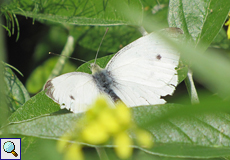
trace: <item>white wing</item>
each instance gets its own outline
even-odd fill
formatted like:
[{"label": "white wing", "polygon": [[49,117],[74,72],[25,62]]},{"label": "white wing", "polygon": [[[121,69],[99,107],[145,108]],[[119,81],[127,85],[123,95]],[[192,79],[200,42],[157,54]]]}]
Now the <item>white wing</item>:
[{"label": "white wing", "polygon": [[60,104],[62,109],[66,108],[70,110],[75,113],[86,111],[88,108],[95,100],[100,93],[100,92],[95,83],[93,79],[92,75],[86,73],[76,72],[72,72],[70,73],[64,74],[48,81],[45,86],[44,90],[46,90],[46,95],[52,99],[56,102]]},{"label": "white wing", "polygon": [[165,42],[157,33],[152,33],[148,35],[140,38],[130,44],[126,46],[117,53],[109,62],[106,67],[107,70],[113,79],[114,83],[113,88],[112,88],[117,95],[125,104],[131,107],[141,105],[156,104],[160,104],[165,103],[165,99],[161,99],[161,96],[171,95],[174,91],[178,81],[177,71],[175,69],[178,65],[179,60],[179,56],[178,52]]}]

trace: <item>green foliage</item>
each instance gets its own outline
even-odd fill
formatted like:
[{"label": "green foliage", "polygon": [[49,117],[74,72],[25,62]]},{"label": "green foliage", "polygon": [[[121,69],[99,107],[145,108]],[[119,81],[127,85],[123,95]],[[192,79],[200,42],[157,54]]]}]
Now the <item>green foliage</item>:
[{"label": "green foliage", "polygon": [[[30,99],[29,93],[28,92],[21,82],[10,68],[9,65],[5,64],[4,65],[4,80],[6,85],[5,86],[5,91],[7,96],[7,100],[8,106],[10,111],[13,112],[22,106],[26,101]],[[21,74],[20,71],[19,73]]]},{"label": "green foliage", "polygon": [[[45,35],[37,45],[34,55],[35,62],[44,61],[45,54],[59,47],[69,46],[68,56],[72,54],[71,48],[75,49],[74,54],[81,55],[83,59],[92,62],[105,30],[105,26],[110,28],[101,47],[99,54],[103,58],[98,58],[97,63],[103,68],[119,49],[141,36],[138,31],[143,27],[148,31],[153,31],[167,26],[182,28],[187,39],[185,43],[181,45],[171,43],[181,51],[181,62],[177,69],[180,83],[184,81],[187,76],[188,68],[192,70],[197,80],[210,91],[222,98],[208,95],[200,96],[201,103],[196,105],[186,105],[169,103],[164,105],[146,106],[139,106],[132,109],[134,121],[140,126],[149,130],[154,137],[153,141],[155,145],[150,149],[146,149],[134,144],[136,151],[131,159],[173,159],[206,158],[229,159],[230,153],[230,119],[229,110],[230,84],[229,59],[225,59],[229,54],[229,42],[226,37],[226,33],[222,28],[230,9],[230,1],[222,0],[195,0],[191,1],[173,0],[162,0],[156,1],[144,0],[140,1],[114,0],[109,1],[93,0],[84,1],[64,0],[43,1],[39,0],[32,1],[28,0],[0,2],[0,15],[5,17],[7,24],[1,24],[6,30],[9,35],[14,34],[15,23],[19,34],[19,24],[16,15],[22,15],[50,26],[49,34]],[[56,151],[56,142],[66,130],[71,130],[82,114],[59,114],[60,107],[45,95],[43,91],[30,98],[28,92],[33,93],[39,92],[48,78],[57,60],[52,58],[36,66],[27,80],[25,88],[12,70],[4,65],[4,81],[8,110],[12,111],[4,125],[0,130],[1,137],[9,133],[11,137],[22,137],[22,153],[23,159],[63,159],[62,155]],[[64,73],[76,70],[70,62],[61,64],[60,71]],[[95,152],[88,147],[85,151],[86,159],[93,159],[98,158]],[[115,146],[109,144],[105,144],[106,151],[110,159],[118,159],[110,148]],[[83,63],[76,71],[91,73],[88,63]],[[75,43],[65,44],[66,38],[72,36]],[[185,84],[190,87],[193,82],[190,78]],[[1,109],[0,116],[8,112]],[[188,94],[194,94],[188,86]],[[84,144],[91,147],[96,147],[89,144]],[[198,89],[198,96],[202,94]],[[1,57],[5,53],[1,52]]]},{"label": "green foliage", "polygon": [[29,119],[35,118],[37,117],[46,115],[59,110],[59,106],[58,105],[53,103],[54,102],[43,93],[45,92],[40,92],[29,100],[21,107],[8,118],[8,122],[10,123],[14,122],[23,121]]},{"label": "green foliage", "polygon": [[[169,19],[168,17],[170,27],[178,27],[182,29],[189,38],[191,38],[194,42],[195,47],[200,47],[200,50],[203,51],[207,49],[207,48],[213,40],[215,38],[222,27],[227,17],[229,10],[229,2],[224,0],[218,1],[210,0],[204,1],[196,0],[183,3],[179,0],[172,0],[174,1],[170,1],[169,8]],[[194,9],[194,8],[190,6],[196,6],[198,7]]]},{"label": "green foliage", "polygon": [[[110,1],[90,0],[86,1],[82,0],[78,1],[71,0],[61,1],[57,0],[51,1],[41,1],[37,0],[33,1],[27,0],[21,1],[12,1],[8,3],[5,7],[12,12],[28,17],[43,21],[49,21],[59,23],[71,24],[82,25],[112,25],[117,24],[115,25],[127,24],[127,20],[123,16],[116,12],[116,9],[113,4],[118,2],[114,1]],[[137,6],[141,9],[141,3],[137,0],[135,0],[130,3]],[[128,7],[130,5],[128,1],[122,3]],[[140,15],[139,18],[143,18]]]}]

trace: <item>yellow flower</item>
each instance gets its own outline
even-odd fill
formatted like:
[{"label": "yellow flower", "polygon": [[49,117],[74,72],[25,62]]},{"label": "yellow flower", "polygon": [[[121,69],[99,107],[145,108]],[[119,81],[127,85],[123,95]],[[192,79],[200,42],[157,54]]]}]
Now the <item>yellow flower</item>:
[{"label": "yellow flower", "polygon": [[115,116],[113,110],[115,109],[106,109],[102,111],[101,112],[99,118],[98,116],[99,122],[100,123],[106,128],[106,129],[108,133],[115,133],[119,131],[120,129],[120,128],[117,118]]},{"label": "yellow flower", "polygon": [[145,148],[149,148],[152,147],[153,144],[152,135],[148,132],[144,130],[138,129],[136,132],[137,140],[140,146]]},{"label": "yellow flower", "polygon": [[132,141],[128,134],[126,132],[122,132],[120,133],[114,137],[114,144],[116,145],[115,150],[119,158],[124,159],[125,159],[129,158],[132,154],[132,149],[131,144],[132,146]]},{"label": "yellow flower", "polygon": [[67,150],[65,156],[65,160],[82,160],[84,159],[81,146],[75,143],[71,144],[70,144],[68,148],[65,150]]},{"label": "yellow flower", "polygon": [[83,129],[82,134],[83,141],[86,141],[87,143],[94,144],[101,144],[107,141],[109,137],[109,134],[107,132],[105,127],[100,123],[97,122],[99,121],[94,121],[89,124]]},{"label": "yellow flower", "polygon": [[99,96],[96,100],[94,104],[93,103],[91,107],[86,113],[86,120],[92,121],[90,120],[96,118],[99,114],[100,116],[100,112],[106,108],[108,107],[108,102],[107,104],[106,98],[103,94],[102,96]]},{"label": "yellow flower", "polygon": [[129,126],[131,123],[131,118],[132,120],[130,109],[122,102],[118,102],[116,106],[116,109],[117,119],[121,124]]},{"label": "yellow flower", "polygon": [[65,160],[82,160],[84,159],[81,149],[82,147],[79,145],[75,143],[71,143],[67,142],[69,141],[71,137],[69,135],[65,134],[61,137],[61,140],[59,140],[57,146],[57,150],[62,153],[65,153]]},{"label": "yellow flower", "polygon": [[[226,21],[225,26],[228,26],[227,33],[228,39],[230,39],[230,18],[229,18],[227,22]],[[230,13],[229,12],[229,17],[230,17]]]},{"label": "yellow flower", "polygon": [[132,120],[131,110],[122,102],[115,103],[115,109],[114,105],[110,103],[109,98],[105,96],[99,96],[97,100],[93,103],[91,107],[82,117],[76,124],[73,134],[66,134],[61,137],[62,141],[58,141],[58,150],[62,152],[66,151],[65,155],[66,159],[78,159],[83,160],[83,154],[81,150],[81,146],[77,144],[72,144],[68,143],[68,140],[92,144],[95,145],[107,144],[105,143],[112,139],[115,146],[115,150],[119,158],[124,159],[128,158],[131,156],[133,148],[132,149],[133,141],[129,136],[128,131],[132,132],[137,136],[137,141],[141,146],[148,147],[152,146],[152,141],[151,134],[144,130],[139,129]]}]

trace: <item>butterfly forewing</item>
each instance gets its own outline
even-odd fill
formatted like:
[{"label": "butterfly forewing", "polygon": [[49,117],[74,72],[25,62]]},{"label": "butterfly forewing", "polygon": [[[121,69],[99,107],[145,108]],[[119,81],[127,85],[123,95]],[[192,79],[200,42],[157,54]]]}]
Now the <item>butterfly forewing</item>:
[{"label": "butterfly forewing", "polygon": [[70,73],[64,74],[53,79],[47,82],[45,86],[46,94],[48,96],[51,98],[61,106],[61,108],[65,108],[70,110],[74,112],[75,113],[86,111],[88,107],[92,104],[100,93],[100,92],[95,83],[92,77],[92,75],[86,73],[76,72],[72,72]]},{"label": "butterfly forewing", "polygon": [[[168,44],[156,33],[152,33],[143,37],[142,37],[121,49],[110,61],[107,65],[106,68],[110,74],[114,81],[113,89],[120,99],[129,106],[133,107],[133,106],[153,104],[160,104],[165,103],[165,100],[161,99],[161,96],[172,95],[178,82],[178,78],[176,68],[179,62],[179,53],[172,47]],[[175,34],[170,38],[174,38]],[[181,34],[180,32],[176,34]]]}]

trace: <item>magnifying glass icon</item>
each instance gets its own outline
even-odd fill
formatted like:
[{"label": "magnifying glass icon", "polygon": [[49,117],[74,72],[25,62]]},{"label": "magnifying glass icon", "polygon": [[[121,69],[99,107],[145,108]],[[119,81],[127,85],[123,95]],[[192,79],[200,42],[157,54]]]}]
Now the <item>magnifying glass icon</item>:
[{"label": "magnifying glass icon", "polygon": [[8,153],[12,153],[16,158],[18,155],[15,151],[15,146],[13,142],[9,141],[8,141],[4,143],[3,147],[4,151]]}]

